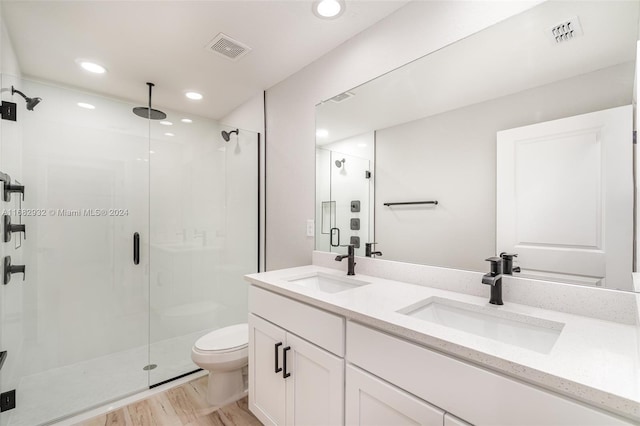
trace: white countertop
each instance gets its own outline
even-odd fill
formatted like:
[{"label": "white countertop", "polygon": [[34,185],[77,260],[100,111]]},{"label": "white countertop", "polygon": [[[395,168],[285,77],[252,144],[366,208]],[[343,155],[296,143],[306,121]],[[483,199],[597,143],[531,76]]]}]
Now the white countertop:
[{"label": "white countertop", "polygon": [[[254,285],[343,316],[350,320],[374,327],[468,361],[571,397],[640,422],[640,362],[638,358],[638,334],[635,326],[559,312],[513,303],[506,300],[503,306],[490,305],[487,297],[481,297],[358,274],[352,278],[372,284],[336,293],[328,293],[304,287],[286,279],[318,272],[338,277],[346,277],[344,272],[313,265],[247,275],[246,279]],[[566,324],[549,353],[544,354],[405,315],[395,312],[420,301],[435,296],[504,312],[524,315]]]}]

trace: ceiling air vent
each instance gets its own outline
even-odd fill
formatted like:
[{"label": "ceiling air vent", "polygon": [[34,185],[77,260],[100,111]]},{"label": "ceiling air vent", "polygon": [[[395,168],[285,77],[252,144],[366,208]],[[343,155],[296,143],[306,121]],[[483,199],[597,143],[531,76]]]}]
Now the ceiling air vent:
[{"label": "ceiling air vent", "polygon": [[559,44],[564,43],[584,34],[578,17],[576,16],[555,25],[548,30],[548,34],[554,42],[554,43]]},{"label": "ceiling air vent", "polygon": [[236,40],[235,40],[223,33],[219,33],[207,46],[207,49],[228,59],[236,61],[250,52],[251,48],[244,44]]},{"label": "ceiling air vent", "polygon": [[355,94],[350,92],[346,92],[339,94],[329,99],[331,101],[338,103],[342,102],[354,96],[355,96]]}]

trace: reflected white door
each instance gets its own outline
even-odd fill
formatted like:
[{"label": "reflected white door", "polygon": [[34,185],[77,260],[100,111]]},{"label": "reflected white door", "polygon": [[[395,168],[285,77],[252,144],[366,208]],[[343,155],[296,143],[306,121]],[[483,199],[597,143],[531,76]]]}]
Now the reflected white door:
[{"label": "reflected white door", "polygon": [[631,289],[633,230],[632,122],[633,109],[630,105],[503,131],[497,132],[497,252],[517,252],[523,276],[545,279],[553,278],[568,282],[602,286],[606,276],[607,288]]}]

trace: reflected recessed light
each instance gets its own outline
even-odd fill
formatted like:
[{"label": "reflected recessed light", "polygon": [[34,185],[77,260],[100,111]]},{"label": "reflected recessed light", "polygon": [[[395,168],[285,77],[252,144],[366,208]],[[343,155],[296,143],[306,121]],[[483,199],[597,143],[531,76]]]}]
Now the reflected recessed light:
[{"label": "reflected recessed light", "polygon": [[368,145],[365,143],[360,143],[356,145],[361,148],[364,148]]},{"label": "reflected recessed light", "polygon": [[344,0],[317,0],[313,2],[312,7],[313,13],[318,17],[324,19],[334,19],[342,15],[345,9],[345,5]]},{"label": "reflected recessed light", "polygon": [[76,106],[80,106],[79,107],[92,110],[95,109],[95,106],[87,103],[80,102],[76,104],[78,105]]},{"label": "reflected recessed light", "polygon": [[105,67],[96,63],[80,59],[76,60],[76,61],[81,67],[87,71],[98,74],[102,74],[106,72],[107,71]]},{"label": "reflected recessed light", "polygon": [[172,133],[166,132],[168,133],[164,133],[165,136],[170,136],[168,137],[176,136]]},{"label": "reflected recessed light", "polygon": [[199,93],[190,91],[185,93],[185,96],[190,99],[195,100],[201,100],[203,97],[203,95]]},{"label": "reflected recessed light", "polygon": [[320,138],[324,138],[328,137],[329,133],[328,130],[324,129],[317,129],[316,133],[316,137]]},{"label": "reflected recessed light", "polygon": [[173,123],[169,121],[160,121],[160,124],[164,125],[169,126],[173,125]]},{"label": "reflected recessed light", "polygon": [[192,120],[187,118],[184,118],[180,120],[184,123],[192,123]]},{"label": "reflected recessed light", "polygon": [[155,154],[155,151],[151,150],[148,152],[151,154]]}]

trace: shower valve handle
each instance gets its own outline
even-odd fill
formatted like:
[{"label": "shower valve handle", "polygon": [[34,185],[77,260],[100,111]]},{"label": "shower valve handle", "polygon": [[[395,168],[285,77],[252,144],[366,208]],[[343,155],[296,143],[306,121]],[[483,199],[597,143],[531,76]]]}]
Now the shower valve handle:
[{"label": "shower valve handle", "polygon": [[11,193],[20,193],[22,201],[24,201],[24,185],[18,185],[7,183],[5,183],[4,187],[3,196],[3,200],[6,201],[10,201],[11,199]]},{"label": "shower valve handle", "polygon": [[4,277],[3,284],[6,285],[10,282],[12,274],[17,273],[22,273],[24,282],[25,278],[25,265],[11,265],[11,256],[4,256]]}]

